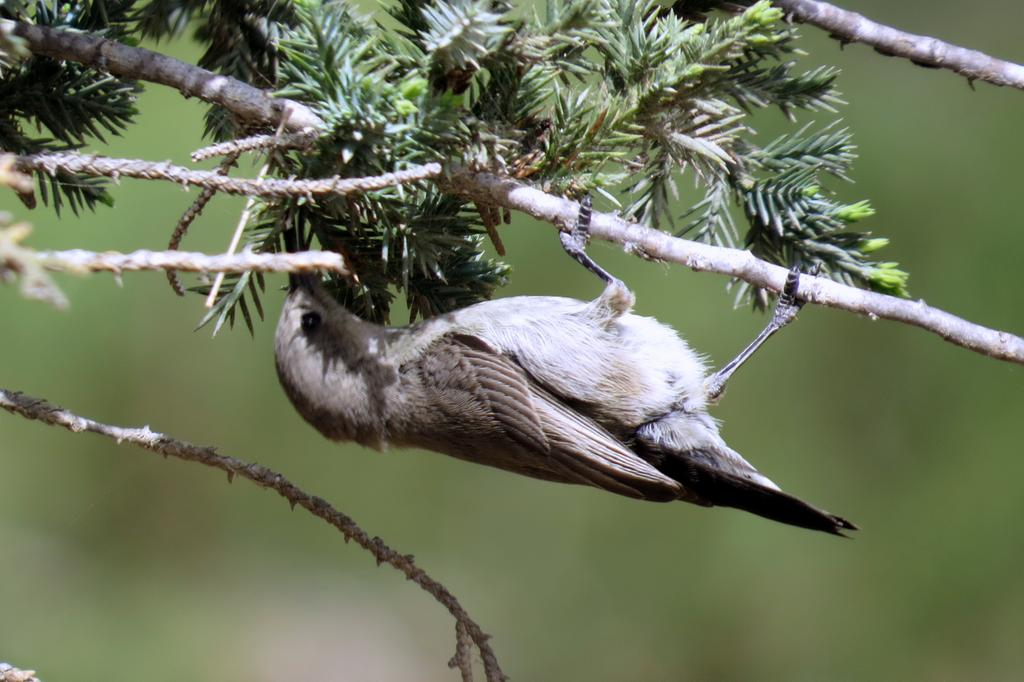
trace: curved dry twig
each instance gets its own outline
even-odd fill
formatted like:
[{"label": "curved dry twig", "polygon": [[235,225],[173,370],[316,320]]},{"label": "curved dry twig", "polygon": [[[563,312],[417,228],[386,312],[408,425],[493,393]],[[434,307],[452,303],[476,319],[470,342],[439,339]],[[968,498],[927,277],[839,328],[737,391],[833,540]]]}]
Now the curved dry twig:
[{"label": "curved dry twig", "polygon": [[429,163],[377,176],[354,178],[335,176],[319,179],[249,179],[228,177],[216,171],[195,170],[165,162],[160,162],[80,154],[72,152],[57,152],[15,156],[17,169],[39,171],[53,175],[59,171],[120,179],[124,177],[147,180],[158,180],[212,189],[229,194],[275,198],[300,196],[341,195],[379,190],[387,187],[429,179],[441,174],[442,168],[439,163]]},{"label": "curved dry twig", "polygon": [[[167,248],[172,251],[177,251],[188,229],[194,221],[202,212],[216,193],[212,188],[207,187],[202,189],[199,195],[188,207],[179,220],[169,240]],[[170,269],[165,274],[173,291],[180,297],[186,294],[176,270]],[[225,169],[222,174],[226,173]]]},{"label": "curved dry twig", "polygon": [[164,456],[203,464],[226,472],[230,482],[238,475],[261,487],[273,490],[288,501],[292,508],[299,506],[336,528],[347,541],[353,541],[374,556],[378,564],[386,564],[396,569],[427,592],[445,607],[469,636],[480,652],[488,682],[501,682],[506,679],[488,642],[489,638],[468,614],[451,592],[415,564],[412,556],[401,554],[387,545],[378,537],[371,537],[354,520],[337,510],[324,499],[307,493],[280,474],[264,466],[217,453],[214,448],[199,446],[153,431],[148,427],[128,428],[105,424],[79,416],[44,400],[0,388],[0,407],[13,414],[76,432],[92,432],[115,440],[118,444],[129,443]]},{"label": "curved dry twig", "polygon": [[844,43],[856,42],[869,45],[882,54],[908,59],[919,65],[950,70],[971,80],[980,80],[999,86],[1009,86],[1024,90],[1024,66],[990,56],[979,51],[954,45],[932,37],[913,34],[876,22],[860,14],[817,0],[773,0],[773,4],[780,8],[792,19],[815,26],[829,32],[831,36]]},{"label": "curved dry twig", "polygon": [[[197,198],[191,203],[179,220],[172,234],[168,244],[168,250],[178,250],[181,242],[194,220],[199,216],[216,193],[214,189],[209,187],[204,187]],[[229,152],[219,165],[215,172],[221,175],[226,175],[237,160],[241,152]],[[179,296],[185,296],[185,291],[175,270],[167,270],[166,275],[172,290]]]},{"label": "curved dry twig", "polygon": [[[801,280],[800,297],[806,301],[871,316],[907,323],[932,332],[952,343],[993,358],[1024,364],[1024,339],[1009,333],[986,328],[927,305],[922,301],[906,300],[844,285],[824,277],[803,276]],[[748,251],[714,246],[677,238],[666,233],[626,221],[612,214],[593,212],[589,233],[594,237],[617,243],[628,251],[665,261],[677,263],[698,271],[709,271],[732,276],[758,287],[778,292],[783,288],[789,270],[758,259]],[[555,225],[570,226],[579,212],[579,203],[551,195],[512,179],[464,170],[454,170],[446,181],[448,188],[474,199],[509,207]]]}]

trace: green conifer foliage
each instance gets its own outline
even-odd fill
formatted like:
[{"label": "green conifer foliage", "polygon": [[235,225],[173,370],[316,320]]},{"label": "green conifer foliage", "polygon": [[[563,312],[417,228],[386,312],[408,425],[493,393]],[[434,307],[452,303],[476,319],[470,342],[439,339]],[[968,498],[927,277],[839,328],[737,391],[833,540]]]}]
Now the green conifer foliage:
[{"label": "green conifer foliage", "polygon": [[[836,89],[837,69],[799,67],[798,34],[766,0],[736,12],[676,12],[654,0],[545,0],[536,10],[497,0],[398,0],[368,17],[344,1],[286,0],[76,0],[59,6],[7,4],[6,12],[20,19],[99,32],[122,41],[173,36],[188,30],[207,48],[199,64],[309,105],[328,125],[312,150],[276,150],[269,155],[270,174],[282,177],[369,176],[431,162],[508,175],[572,199],[593,192],[605,211],[620,207],[623,217],[691,239],[752,250],[759,258],[785,265],[796,263],[852,285],[904,296],[907,275],[893,264],[872,260],[885,241],[854,229],[874,212],[865,200],[842,201],[832,187],[850,177],[855,151],[849,131],[833,122],[797,122],[803,111],[831,118],[843,103]],[[486,234],[478,206],[423,183],[346,196],[260,200],[245,240],[259,251],[301,246],[339,251],[350,262],[359,279],[332,282],[340,298],[359,315],[384,322],[397,291],[416,317],[426,317],[490,297],[507,279],[507,265],[484,254]],[[51,59],[18,57],[0,41],[0,147],[19,153],[80,146],[86,137],[115,133],[132,120],[135,85]],[[239,314],[250,327],[260,308],[261,276],[230,277],[207,321],[233,322]],[[97,182],[53,178],[52,197],[64,196],[74,209],[106,198]],[[750,115],[774,107],[794,123],[792,131],[759,145]],[[219,111],[210,111],[207,132],[218,141],[253,132]],[[688,208],[676,200],[680,180],[701,187],[704,197]],[[46,139],[25,133],[34,123],[50,133]],[[41,88],[63,93],[62,97],[40,98]]]}]

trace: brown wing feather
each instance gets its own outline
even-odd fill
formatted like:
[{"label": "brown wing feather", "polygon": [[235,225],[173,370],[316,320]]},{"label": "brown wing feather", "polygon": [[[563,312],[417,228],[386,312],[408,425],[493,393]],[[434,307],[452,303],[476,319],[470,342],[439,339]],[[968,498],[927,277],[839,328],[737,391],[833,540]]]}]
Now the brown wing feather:
[{"label": "brown wing feather", "polygon": [[478,338],[470,335],[455,334],[450,336],[449,350],[464,359],[469,372],[461,375],[471,381],[471,392],[481,400],[507,436],[523,447],[539,453],[548,452],[549,445],[543,426],[534,409],[531,392],[522,369]]},{"label": "brown wing feather", "polygon": [[461,334],[452,334],[440,340],[421,367],[423,380],[436,392],[440,406],[458,407],[460,422],[479,436],[482,424],[501,430],[494,436],[503,436],[518,446],[517,456],[523,460],[511,466],[507,462],[501,466],[533,475],[539,471],[560,472],[564,480],[586,483],[624,495],[656,500],[676,500],[680,484],[657,471],[594,421],[577,413],[532,381],[523,368],[478,337]]},{"label": "brown wing feather", "polygon": [[[583,472],[593,485],[618,493],[655,501],[672,501],[678,499],[682,488],[678,482],[658,471],[593,420],[575,411],[540,387],[532,384],[532,395],[535,409],[543,424],[551,445],[552,456],[574,471]],[[620,490],[624,485],[634,492]]]}]

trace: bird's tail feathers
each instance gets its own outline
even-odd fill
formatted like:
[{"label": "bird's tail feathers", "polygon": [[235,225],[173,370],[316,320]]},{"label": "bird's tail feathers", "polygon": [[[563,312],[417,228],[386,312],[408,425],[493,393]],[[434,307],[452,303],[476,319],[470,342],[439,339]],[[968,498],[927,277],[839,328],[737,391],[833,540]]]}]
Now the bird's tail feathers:
[{"label": "bird's tail feathers", "polygon": [[709,505],[734,507],[773,520],[796,526],[846,537],[844,530],[857,530],[857,526],[843,518],[816,508],[789,494],[766,486],[738,475],[710,466],[701,458],[692,458],[678,454],[674,457],[666,458],[661,468],[663,472],[677,480],[701,502]]}]

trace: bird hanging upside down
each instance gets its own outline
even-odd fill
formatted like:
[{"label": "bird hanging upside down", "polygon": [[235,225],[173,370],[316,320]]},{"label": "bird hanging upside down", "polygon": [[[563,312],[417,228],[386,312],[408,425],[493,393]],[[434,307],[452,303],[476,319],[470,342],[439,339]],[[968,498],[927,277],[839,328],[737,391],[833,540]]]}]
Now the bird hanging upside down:
[{"label": "bird hanging upside down", "polygon": [[277,326],[275,353],[279,380],[299,414],[329,439],[355,442],[379,449],[389,445],[423,448],[544,480],[589,485],[633,498],[655,501],[681,500],[704,506],[730,506],[781,522],[840,535],[856,526],[842,518],[816,508],[784,492],[725,444],[707,408],[721,393],[729,376],[767,337],[795,316],[798,273],[793,273],[770,325],[738,358],[708,378],[704,361],[669,327],[652,318],[632,314],[633,294],[583,253],[590,202],[584,201],[576,228],[562,239],[567,251],[608,283],[600,297],[590,302],[558,297],[514,297],[484,302],[403,328],[388,328],[362,320],[342,307],[312,277],[294,277]]}]

